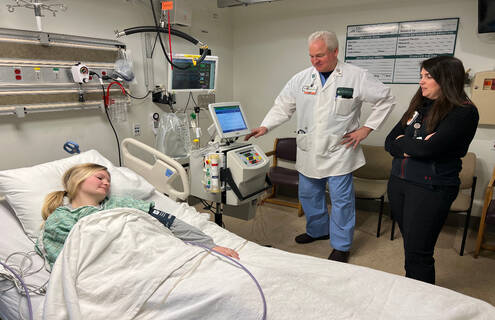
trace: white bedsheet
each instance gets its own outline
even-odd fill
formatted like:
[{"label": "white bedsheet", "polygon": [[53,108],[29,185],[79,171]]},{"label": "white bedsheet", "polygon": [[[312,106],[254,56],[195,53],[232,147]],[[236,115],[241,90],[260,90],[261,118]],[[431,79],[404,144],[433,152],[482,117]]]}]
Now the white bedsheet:
[{"label": "white bedsheet", "polygon": [[[128,209],[108,211],[86,217],[76,225],[54,267],[45,304],[45,319],[87,319],[260,319],[263,311],[261,299],[254,283],[242,270],[232,264],[174,238],[160,223],[138,211]],[[495,319],[495,308],[488,303],[439,287],[367,268],[306,256],[293,254],[247,242],[207,221],[206,215],[198,215],[193,208],[181,204],[174,212],[180,218],[206,231],[219,245],[237,248],[242,262],[260,282],[267,300],[267,319]]]},{"label": "white bedsheet", "polygon": [[[253,305],[245,304],[250,300],[238,294],[238,283],[235,277],[244,276],[238,269],[208,254],[201,248],[189,245],[176,238],[154,218],[138,210],[121,208],[101,212],[81,219],[72,230],[53,268],[43,314],[43,319],[133,319],[137,318],[158,319],[197,319],[199,314],[210,319],[254,319],[259,318],[261,308],[255,285],[251,284],[253,290],[244,290],[250,297],[250,291],[254,294]],[[180,284],[179,280],[198,264],[204,261],[210,265],[206,273],[215,274],[224,279],[224,285],[210,279],[195,283],[195,287],[202,286],[208,289],[203,299],[191,299],[191,294],[176,294],[173,290],[176,284]],[[156,299],[149,301],[150,297],[163,285]],[[175,298],[167,301],[164,288]],[[234,283],[224,277],[231,272]]]},{"label": "white bedsheet", "polygon": [[73,228],[54,266],[51,276],[49,289],[46,297],[44,315],[44,319],[111,319],[118,315],[117,319],[133,319],[143,305],[153,293],[172,273],[201,252],[201,248],[191,247],[176,238],[154,218],[136,209],[123,209],[119,208],[100,212],[81,219]]}]

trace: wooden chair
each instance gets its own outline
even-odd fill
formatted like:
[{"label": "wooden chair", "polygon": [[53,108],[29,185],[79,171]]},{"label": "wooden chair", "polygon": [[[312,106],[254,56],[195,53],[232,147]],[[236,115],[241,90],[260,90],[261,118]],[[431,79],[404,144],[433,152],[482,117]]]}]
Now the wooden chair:
[{"label": "wooden chair", "polygon": [[380,236],[381,225],[384,206],[384,200],[387,189],[388,180],[390,175],[393,157],[381,146],[362,145],[363,150],[366,160],[366,164],[362,167],[353,172],[355,194],[357,199],[367,199],[380,201],[379,214],[376,237]]},{"label": "wooden chair", "polygon": [[[450,209],[451,212],[465,212],[466,216],[464,226],[463,234],[460,251],[460,256],[463,256],[470,220],[476,185],[477,178],[474,174],[476,165],[476,156],[473,152],[468,152],[465,157],[462,158],[462,169],[459,175],[461,182],[459,192]],[[394,238],[395,220],[393,220],[391,234],[391,241]]]},{"label": "wooden chair", "polygon": [[490,250],[495,251],[495,245],[485,243],[484,234],[485,229],[487,224],[495,225],[495,199],[493,199],[494,188],[495,182],[495,167],[490,181],[486,189],[483,209],[478,233],[476,246],[474,254],[474,257],[477,258],[479,254],[481,248]]},{"label": "wooden chair", "polygon": [[280,166],[279,160],[289,163],[295,163],[296,159],[297,147],[295,138],[277,138],[274,143],[274,150],[267,153],[266,156],[273,156],[273,161],[268,174],[273,185],[272,192],[268,197],[261,201],[261,205],[265,202],[273,203],[279,205],[293,207],[298,209],[298,216],[302,216],[303,212],[302,205],[298,202],[292,202],[279,199],[276,198],[277,190],[277,186],[288,186],[297,188],[299,183],[299,174],[296,170]]}]

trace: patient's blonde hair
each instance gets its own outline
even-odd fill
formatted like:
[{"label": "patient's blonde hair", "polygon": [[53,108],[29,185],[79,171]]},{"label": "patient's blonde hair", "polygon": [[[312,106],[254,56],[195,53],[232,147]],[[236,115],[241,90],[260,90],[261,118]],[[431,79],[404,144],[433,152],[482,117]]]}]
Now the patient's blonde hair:
[{"label": "patient's blonde hair", "polygon": [[93,163],[83,163],[75,166],[69,169],[64,173],[62,181],[64,189],[64,191],[55,191],[48,194],[45,198],[42,210],[42,216],[45,221],[55,210],[55,209],[63,205],[63,199],[66,195],[71,202],[77,194],[80,186],[82,182],[95,173],[102,170],[109,170],[104,166]]}]

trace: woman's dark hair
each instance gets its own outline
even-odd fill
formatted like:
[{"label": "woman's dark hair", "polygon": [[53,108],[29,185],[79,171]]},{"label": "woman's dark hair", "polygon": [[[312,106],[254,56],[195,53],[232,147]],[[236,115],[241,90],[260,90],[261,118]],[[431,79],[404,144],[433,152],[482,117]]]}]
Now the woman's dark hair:
[{"label": "woman's dark hair", "polygon": [[[426,119],[427,126],[426,127],[427,132],[430,133],[434,131],[440,121],[456,106],[462,106],[468,103],[472,104],[471,100],[469,99],[464,90],[465,72],[464,66],[460,60],[451,56],[438,56],[423,61],[421,64],[421,69],[425,69],[433,78],[438,84],[440,88],[440,95],[434,102],[430,111]],[[427,98],[423,97],[421,88],[418,88],[410,103],[408,109],[403,116],[401,120],[402,125],[405,127],[407,122],[418,108],[422,106]]]}]

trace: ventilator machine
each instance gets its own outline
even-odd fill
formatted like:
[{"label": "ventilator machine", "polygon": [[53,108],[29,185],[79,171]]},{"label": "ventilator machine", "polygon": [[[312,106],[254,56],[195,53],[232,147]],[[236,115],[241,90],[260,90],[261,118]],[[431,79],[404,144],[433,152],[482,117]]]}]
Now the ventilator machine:
[{"label": "ventilator machine", "polygon": [[257,145],[246,143],[238,143],[234,141],[250,132],[242,106],[239,102],[209,103],[209,109],[216,133],[216,137],[213,143],[201,149],[192,151],[190,157],[190,175],[191,195],[207,201],[215,202],[217,211],[214,218],[217,223],[221,222],[221,215],[224,214],[246,220],[253,218],[256,212],[257,199],[262,195],[265,190],[271,186],[267,174],[270,163],[266,155]]}]

